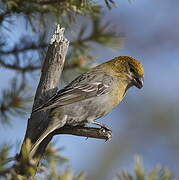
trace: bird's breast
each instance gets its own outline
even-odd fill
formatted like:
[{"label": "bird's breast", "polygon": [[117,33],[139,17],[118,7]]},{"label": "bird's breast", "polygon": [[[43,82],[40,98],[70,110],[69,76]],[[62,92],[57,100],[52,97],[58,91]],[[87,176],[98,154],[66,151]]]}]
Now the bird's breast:
[{"label": "bird's breast", "polygon": [[112,91],[111,92],[111,102],[113,107],[117,106],[122,101],[125,96],[127,90],[127,86],[124,82],[118,81],[114,86]]}]

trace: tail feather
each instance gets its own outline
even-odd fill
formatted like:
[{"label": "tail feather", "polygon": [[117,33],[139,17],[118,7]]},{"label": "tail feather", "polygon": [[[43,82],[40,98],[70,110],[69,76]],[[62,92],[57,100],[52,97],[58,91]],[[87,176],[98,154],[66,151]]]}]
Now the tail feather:
[{"label": "tail feather", "polygon": [[42,134],[33,145],[30,152],[30,157],[33,157],[35,155],[36,151],[43,140],[51,133],[58,128],[60,128],[64,126],[66,122],[67,116],[66,114],[61,120],[61,118],[54,120],[56,119],[53,119],[53,123],[50,125],[49,126]]},{"label": "tail feather", "polygon": [[34,143],[30,152],[30,157],[33,157],[38,147],[43,140],[52,132],[57,128],[55,127],[51,128],[49,128],[45,130],[43,134],[39,137],[35,143],[35,145]]}]

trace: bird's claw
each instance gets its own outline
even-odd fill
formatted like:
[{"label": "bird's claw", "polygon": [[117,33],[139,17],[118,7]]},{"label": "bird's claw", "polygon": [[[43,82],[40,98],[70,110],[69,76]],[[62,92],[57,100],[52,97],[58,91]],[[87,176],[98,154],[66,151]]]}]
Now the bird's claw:
[{"label": "bird's claw", "polygon": [[101,128],[102,132],[103,130],[106,131],[110,131],[112,130],[105,125],[102,125]]},{"label": "bird's claw", "polygon": [[[111,129],[107,128],[109,127],[103,126],[102,126],[100,130],[102,133],[109,132],[110,131],[111,133]],[[107,142],[107,139],[106,140]]]}]

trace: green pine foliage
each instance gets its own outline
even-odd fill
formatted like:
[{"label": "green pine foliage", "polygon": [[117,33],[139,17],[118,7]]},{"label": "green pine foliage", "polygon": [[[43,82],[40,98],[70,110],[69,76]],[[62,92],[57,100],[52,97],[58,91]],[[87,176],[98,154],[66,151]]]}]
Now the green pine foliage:
[{"label": "green pine foliage", "polygon": [[135,161],[135,165],[134,172],[130,173],[126,171],[121,171],[123,172],[118,173],[116,179],[119,180],[172,180],[177,179],[172,174],[169,169],[158,166],[147,172],[142,162],[142,158],[140,156],[136,156]]}]

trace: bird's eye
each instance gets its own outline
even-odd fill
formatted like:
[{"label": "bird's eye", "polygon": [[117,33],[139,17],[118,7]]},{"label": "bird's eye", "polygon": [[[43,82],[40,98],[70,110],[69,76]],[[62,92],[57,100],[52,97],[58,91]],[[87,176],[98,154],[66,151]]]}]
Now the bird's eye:
[{"label": "bird's eye", "polygon": [[130,67],[130,72],[135,73],[135,69],[132,67]]}]

